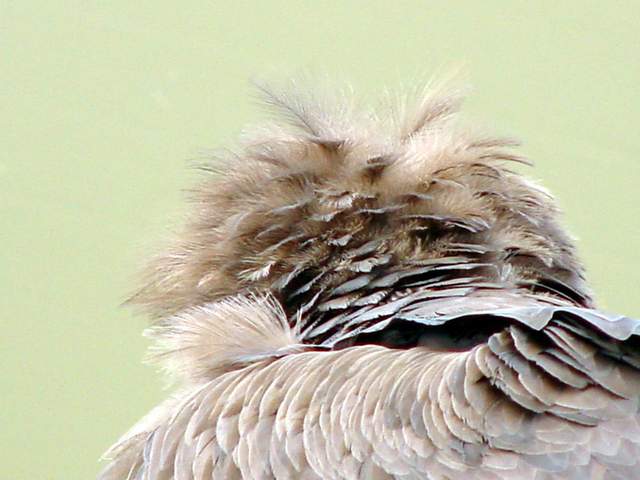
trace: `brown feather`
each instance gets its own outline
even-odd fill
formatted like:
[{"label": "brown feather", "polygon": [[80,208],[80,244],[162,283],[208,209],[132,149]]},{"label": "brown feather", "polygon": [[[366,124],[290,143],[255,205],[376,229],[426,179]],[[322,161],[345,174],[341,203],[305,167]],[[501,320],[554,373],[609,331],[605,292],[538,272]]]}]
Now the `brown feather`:
[{"label": "brown feather", "polygon": [[[193,194],[193,211],[181,236],[153,261],[145,277],[145,284],[130,301],[145,306],[156,318],[164,318],[179,311],[249,289],[272,289],[285,304],[290,293],[283,279],[296,275],[325,274],[311,292],[326,291],[355,277],[362,268],[372,268],[383,258],[390,257],[391,263],[441,258],[452,243],[468,243],[487,252],[485,256],[506,276],[500,280],[511,285],[533,285],[547,278],[556,278],[583,296],[585,305],[591,304],[572,242],[559,225],[556,205],[545,191],[507,168],[507,163],[521,159],[512,152],[513,141],[474,134],[452,125],[461,96],[426,92],[415,108],[403,107],[406,117],[398,128],[375,112],[353,113],[352,102],[342,97],[338,106],[305,93],[275,93],[262,86],[267,103],[275,106],[294,127],[279,123],[247,133],[238,152],[212,161],[218,174],[207,174]],[[359,259],[355,251],[377,239],[376,255]],[[317,141],[318,135],[331,136],[337,144],[329,149]]]}]

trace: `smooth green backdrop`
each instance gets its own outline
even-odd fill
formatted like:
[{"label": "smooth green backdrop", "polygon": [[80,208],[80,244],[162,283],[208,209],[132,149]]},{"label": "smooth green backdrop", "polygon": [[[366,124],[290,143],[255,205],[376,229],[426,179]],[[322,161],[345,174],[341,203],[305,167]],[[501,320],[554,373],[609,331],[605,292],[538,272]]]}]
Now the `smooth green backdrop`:
[{"label": "smooth green backdrop", "polygon": [[369,98],[386,85],[410,84],[424,75],[462,64],[475,90],[467,106],[468,118],[525,141],[524,150],[538,165],[529,173],[556,193],[578,242],[602,307],[640,316],[640,228],[639,224],[640,142],[640,2],[636,1],[347,1],[178,2],[4,1],[0,5],[0,350],[0,479],[90,479],[98,472],[97,458],[117,437],[167,393],[154,369],[140,364],[146,344],[140,334],[147,320],[118,306],[133,286],[134,273],[150,247],[158,244],[170,226],[178,224],[183,207],[183,190],[194,178],[186,162],[208,148],[229,145],[244,124],[260,118],[247,80],[255,75],[280,78],[304,69],[348,79]]}]

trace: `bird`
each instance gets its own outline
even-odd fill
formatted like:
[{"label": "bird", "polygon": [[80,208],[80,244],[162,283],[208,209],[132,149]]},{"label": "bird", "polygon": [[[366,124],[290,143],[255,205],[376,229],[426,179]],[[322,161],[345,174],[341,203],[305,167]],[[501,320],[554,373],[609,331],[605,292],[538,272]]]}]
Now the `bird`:
[{"label": "bird", "polygon": [[372,108],[359,102],[347,87],[319,92],[292,81],[279,88],[256,84],[270,115],[260,124],[242,131],[237,146],[202,162],[202,178],[190,192],[190,208],[183,227],[151,261],[131,302],[144,309],[152,321],[145,333],[153,340],[150,355],[177,387],[109,450],[99,480],[274,479],[419,479],[444,480],[640,479],[640,320],[598,309],[572,236],[563,228],[561,213],[551,193],[521,173],[531,162],[516,151],[520,143],[462,123],[459,115],[466,89],[431,83],[402,94],[388,94]]}]

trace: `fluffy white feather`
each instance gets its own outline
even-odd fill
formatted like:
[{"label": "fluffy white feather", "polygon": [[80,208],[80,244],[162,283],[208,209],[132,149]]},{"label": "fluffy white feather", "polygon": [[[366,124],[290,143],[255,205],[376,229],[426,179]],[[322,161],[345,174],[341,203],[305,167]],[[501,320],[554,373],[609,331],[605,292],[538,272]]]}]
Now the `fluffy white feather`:
[{"label": "fluffy white feather", "polygon": [[150,352],[151,360],[159,362],[171,376],[195,382],[208,380],[226,371],[238,368],[248,363],[271,357],[276,358],[286,354],[302,350],[304,347],[298,339],[298,332],[290,326],[279,302],[270,295],[247,294],[233,296],[182,311],[158,325],[149,328],[144,334],[156,340]]}]

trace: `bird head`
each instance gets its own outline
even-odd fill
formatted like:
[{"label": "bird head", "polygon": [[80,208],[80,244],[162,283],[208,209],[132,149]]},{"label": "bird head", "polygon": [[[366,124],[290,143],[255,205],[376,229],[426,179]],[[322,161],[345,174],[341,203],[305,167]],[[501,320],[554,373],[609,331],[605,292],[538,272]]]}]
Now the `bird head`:
[{"label": "bird head", "polygon": [[529,163],[514,151],[518,143],[462,127],[456,119],[463,96],[439,87],[374,111],[356,107],[352,99],[342,94],[326,100],[308,93],[280,92],[260,87],[266,104],[276,111],[276,119],[245,133],[238,149],[206,164],[204,180],[194,189],[191,213],[182,232],[166,250],[151,262],[142,288],[131,298],[163,322],[185,312],[241,295],[267,295],[277,303],[300,343],[333,349],[358,337],[381,328],[398,315],[419,315],[412,306],[417,295],[434,313],[446,299],[446,308],[455,308],[455,299],[477,295],[499,303],[499,298],[542,298],[545,302],[589,306],[592,302],[572,240],[560,224],[558,208],[549,193],[516,171],[515,164]]}]

